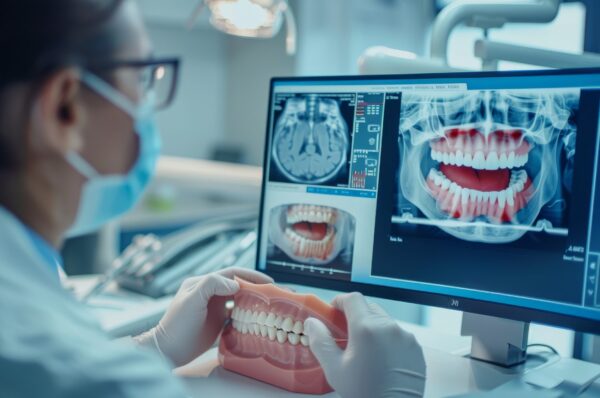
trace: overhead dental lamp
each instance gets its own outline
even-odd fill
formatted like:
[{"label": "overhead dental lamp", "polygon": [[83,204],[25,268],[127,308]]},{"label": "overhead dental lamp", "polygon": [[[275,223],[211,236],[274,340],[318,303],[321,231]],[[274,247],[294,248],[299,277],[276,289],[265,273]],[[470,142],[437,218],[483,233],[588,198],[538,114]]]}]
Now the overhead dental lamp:
[{"label": "overhead dental lamp", "polygon": [[294,15],[286,0],[202,0],[194,10],[188,21],[188,28],[191,28],[205,7],[210,10],[210,22],[212,26],[221,31],[236,36],[255,38],[273,38],[280,30],[284,17],[287,24],[286,49],[288,56],[296,53],[296,25]]}]

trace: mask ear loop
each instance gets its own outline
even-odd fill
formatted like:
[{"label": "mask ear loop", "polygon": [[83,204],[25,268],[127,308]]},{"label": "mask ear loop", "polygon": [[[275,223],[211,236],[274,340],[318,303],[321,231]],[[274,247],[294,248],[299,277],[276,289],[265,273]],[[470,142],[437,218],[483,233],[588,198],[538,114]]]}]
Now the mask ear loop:
[{"label": "mask ear loop", "polygon": [[[86,84],[104,98],[134,118],[136,117],[137,112],[133,103],[122,94],[100,78],[90,72],[82,71],[81,74],[81,81]],[[98,177],[100,174],[78,153],[74,151],[71,151],[66,154],[66,158],[69,163],[76,171],[89,180]]]},{"label": "mask ear loop", "polygon": [[69,164],[80,174],[88,179],[92,179],[99,176],[99,173],[86,161],[78,153],[71,151],[66,154],[66,158]]},{"label": "mask ear loop", "polygon": [[133,102],[124,95],[102,79],[95,75],[87,71],[82,71],[81,77],[83,82],[104,98],[127,113],[134,118],[137,116],[137,108]]}]

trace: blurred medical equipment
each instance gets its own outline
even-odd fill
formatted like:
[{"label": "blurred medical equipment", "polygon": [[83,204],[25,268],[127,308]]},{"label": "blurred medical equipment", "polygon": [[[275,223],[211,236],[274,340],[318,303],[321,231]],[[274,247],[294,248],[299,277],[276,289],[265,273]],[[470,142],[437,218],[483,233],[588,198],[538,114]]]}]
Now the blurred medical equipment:
[{"label": "blurred medical equipment", "polygon": [[360,74],[404,73],[403,74],[440,72],[458,70],[448,65],[447,52],[449,38],[454,28],[462,24],[483,30],[484,38],[476,41],[474,47],[474,55],[482,60],[482,70],[498,70],[498,61],[506,61],[551,68],[571,68],[600,66],[600,55],[590,53],[572,54],[504,43],[495,42],[486,38],[490,28],[503,28],[506,23],[549,23],[557,16],[561,0],[501,1],[484,1],[458,0],[451,3],[440,12],[433,24],[429,58],[419,58],[415,53],[378,46],[367,48],[358,61]]},{"label": "blurred medical equipment", "polygon": [[140,237],[126,249],[123,256],[115,261],[122,271],[117,274],[115,278],[121,287],[154,297],[159,297],[175,293],[185,278],[201,275],[231,266],[250,267],[254,256],[254,244],[256,239],[255,226],[257,214],[252,212],[232,215],[228,217],[219,216],[198,225],[158,240],[151,235]]},{"label": "blurred medical equipment", "polygon": [[296,51],[296,42],[297,30],[294,16],[287,0],[201,0],[190,16],[187,24],[188,28],[192,28],[206,6],[210,12],[210,22],[213,27],[225,33],[237,36],[255,38],[272,38],[279,32],[284,18],[287,24],[286,49],[288,55],[294,55]]}]

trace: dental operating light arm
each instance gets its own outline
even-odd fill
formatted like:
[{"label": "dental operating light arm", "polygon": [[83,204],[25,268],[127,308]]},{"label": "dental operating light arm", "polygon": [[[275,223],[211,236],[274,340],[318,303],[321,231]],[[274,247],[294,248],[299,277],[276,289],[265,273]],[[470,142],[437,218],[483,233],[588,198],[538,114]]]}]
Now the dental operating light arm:
[{"label": "dental operating light arm", "polygon": [[596,67],[600,66],[600,55],[588,53],[578,54],[568,53],[535,48],[530,47],[492,41],[484,39],[480,39],[475,42],[474,55],[482,60],[484,69],[489,70],[495,70],[498,61],[506,61],[539,66],[553,68],[575,68]]},{"label": "dental operating light arm", "polygon": [[524,23],[543,23],[552,21],[556,17],[561,1],[559,0],[500,1],[492,2],[477,2],[470,0],[455,1],[444,8],[437,17],[432,28],[431,57],[447,61],[447,50],[450,34],[455,27],[463,23],[476,27],[486,28],[498,28],[509,22]]}]

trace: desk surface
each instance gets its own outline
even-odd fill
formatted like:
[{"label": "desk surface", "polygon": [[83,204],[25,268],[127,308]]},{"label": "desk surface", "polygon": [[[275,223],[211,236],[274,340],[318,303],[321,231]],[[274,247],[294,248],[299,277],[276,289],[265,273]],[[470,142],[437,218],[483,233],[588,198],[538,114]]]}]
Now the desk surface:
[{"label": "desk surface", "polygon": [[[443,334],[421,326],[400,322],[402,327],[412,332],[423,347],[427,366],[427,380],[425,397],[429,398],[448,397],[465,394],[489,391],[511,381],[518,382],[524,370],[530,366],[524,366],[508,369],[464,357],[470,351],[470,338]],[[224,396],[256,398],[295,397],[315,397],[314,395],[296,394],[226,370],[219,366],[216,347],[186,366],[178,369],[174,372],[183,378],[191,397]],[[583,398],[600,397],[600,380],[578,397]],[[540,364],[547,360],[558,360],[557,356],[542,351],[538,356],[534,357],[530,365]],[[320,396],[326,398],[333,398],[339,396],[335,392]],[[524,396],[532,397],[526,391]],[[493,397],[506,396],[502,394]]]},{"label": "desk surface", "polygon": [[[494,366],[478,361],[471,360],[465,357],[431,348],[424,347],[428,376],[425,393],[426,398],[448,397],[465,394],[489,391],[511,381],[518,381],[521,373],[517,370],[510,370]],[[198,359],[185,367],[177,369],[176,373],[182,377],[191,397],[195,398],[217,396],[246,397],[250,398],[313,397],[315,395],[295,394],[244,376],[231,372],[220,367],[217,358],[217,349],[213,348]],[[597,382],[579,397],[584,398],[600,397],[600,382]],[[319,397],[328,398],[340,397],[333,392]],[[526,389],[522,396],[533,397]],[[500,394],[493,397],[501,397],[507,395]]]}]

